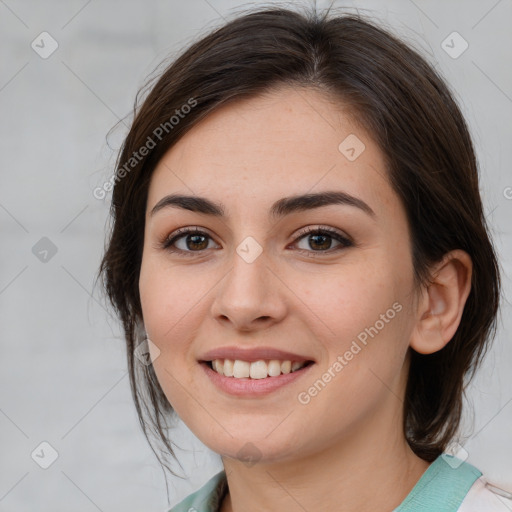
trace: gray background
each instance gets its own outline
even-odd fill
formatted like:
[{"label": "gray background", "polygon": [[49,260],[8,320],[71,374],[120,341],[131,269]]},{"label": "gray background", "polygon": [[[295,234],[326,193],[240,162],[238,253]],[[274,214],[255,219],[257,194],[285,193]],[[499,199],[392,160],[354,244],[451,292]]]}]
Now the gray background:
[{"label": "gray background", "polygon": [[[0,386],[0,511],[72,512],[77,511],[163,511],[168,508],[164,477],[139,428],[129,390],[123,343],[117,322],[106,313],[98,288],[93,292],[93,281],[103,249],[109,197],[101,202],[91,192],[111,175],[116,151],[126,130],[121,124],[106,144],[105,136],[117,121],[130,112],[138,88],[161,59],[176,52],[246,4],[225,0],[153,1],[131,0],[22,1],[0,0],[0,141],[1,145],[0,204],[1,253],[0,276],[1,381]],[[390,1],[334,2],[352,12],[357,7],[383,21],[425,54],[452,86],[470,124],[480,161],[485,206],[504,270],[505,301],[497,340],[468,395],[476,413],[466,421],[469,438],[464,445],[469,460],[496,483],[512,492],[512,368],[511,264],[512,172],[512,95],[511,0],[444,1]],[[221,468],[218,457],[207,450],[182,425],[175,434],[185,450],[179,452],[188,480],[169,477],[170,505],[176,503]],[[469,43],[469,48],[455,60],[445,52],[440,43],[455,30]],[[60,454],[56,461],[45,471],[30,456],[44,440]],[[50,33],[60,47],[45,60],[30,47],[42,31]],[[48,241],[38,242],[46,236],[58,251],[42,262],[33,252],[33,246],[43,251]]]}]

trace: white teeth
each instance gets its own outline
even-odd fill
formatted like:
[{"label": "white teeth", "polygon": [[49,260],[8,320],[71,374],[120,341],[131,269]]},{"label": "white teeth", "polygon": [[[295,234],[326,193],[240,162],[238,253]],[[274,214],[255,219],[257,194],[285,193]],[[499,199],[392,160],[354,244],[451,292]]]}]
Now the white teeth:
[{"label": "white teeth", "polygon": [[261,361],[252,362],[250,365],[250,377],[254,379],[260,379],[268,377],[267,372],[267,365],[265,361],[263,360],[259,360]]},{"label": "white teeth", "polygon": [[223,367],[224,369],[224,366],[221,360],[214,360],[213,363],[213,367],[216,372],[222,375],[224,374]]},{"label": "white teeth", "polygon": [[250,362],[240,360],[220,359],[211,361],[213,370],[220,374],[227,377],[261,379],[268,377],[275,377],[283,374],[287,374],[299,370],[305,366],[307,362],[270,360],[269,361],[261,360]]},{"label": "white teeth", "polygon": [[[224,360],[223,371],[225,376],[229,377],[233,377],[233,371],[234,361],[232,360],[226,359]],[[222,360],[217,360],[218,364],[222,364]]]},{"label": "white teeth", "polygon": [[283,374],[287,374],[291,372],[291,361],[283,361],[281,364],[281,371]]},{"label": "white teeth", "polygon": [[291,367],[291,372],[293,372],[299,369],[303,366],[303,363],[295,361],[296,362],[292,362]]},{"label": "white teeth", "polygon": [[272,377],[281,375],[281,362],[277,360],[270,360],[268,366],[268,375]]},{"label": "white teeth", "polygon": [[233,369],[233,376],[236,378],[246,378],[250,376],[250,365],[251,363],[244,361],[239,360],[235,360],[234,362]]}]

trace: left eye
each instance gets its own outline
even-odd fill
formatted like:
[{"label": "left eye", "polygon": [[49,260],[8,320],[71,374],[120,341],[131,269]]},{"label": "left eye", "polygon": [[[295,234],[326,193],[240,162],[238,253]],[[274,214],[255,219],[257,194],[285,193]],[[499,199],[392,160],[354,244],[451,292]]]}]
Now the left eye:
[{"label": "left eye", "polygon": [[300,248],[302,250],[317,252],[324,252],[332,249],[333,240],[338,242],[338,246],[333,249],[333,252],[349,246],[353,245],[351,241],[336,231],[330,230],[331,229],[320,228],[312,229],[308,228],[297,240],[296,244],[303,241],[310,247]]},{"label": "left eye", "polygon": [[[306,228],[301,231],[293,244],[296,245],[303,241],[309,240],[307,244],[310,247],[299,247],[299,251],[316,252],[334,252],[353,245],[353,244],[348,238],[333,230],[324,228]],[[174,253],[179,253],[189,255],[213,248],[208,244],[213,241],[210,235],[197,229],[184,229],[178,231],[175,235],[168,238],[162,243],[162,248]],[[332,249],[332,245],[333,241],[337,241],[338,245]]]},{"label": "left eye", "polygon": [[[212,240],[210,236],[206,233],[198,230],[180,230],[178,234],[166,240],[163,244],[163,248],[168,250],[171,252],[198,252],[207,249],[212,247],[208,247],[209,240]],[[182,242],[182,247],[179,247],[178,242]],[[176,246],[176,249],[173,247]]]}]

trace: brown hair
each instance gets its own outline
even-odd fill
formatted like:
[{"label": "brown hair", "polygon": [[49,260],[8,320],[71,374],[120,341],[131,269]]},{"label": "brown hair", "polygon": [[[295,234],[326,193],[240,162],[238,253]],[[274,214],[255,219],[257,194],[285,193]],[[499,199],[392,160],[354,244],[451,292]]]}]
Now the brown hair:
[{"label": "brown hair", "polygon": [[[280,85],[314,87],[338,98],[355,114],[379,146],[386,160],[390,182],[405,206],[412,237],[412,254],[416,284],[428,283],[430,266],[454,248],[468,252],[473,262],[472,288],[466,303],[460,324],[452,340],[441,350],[428,356],[412,351],[404,408],[404,433],[414,453],[430,462],[444,450],[459,428],[465,386],[473,374],[495,332],[500,292],[500,277],[496,255],[489,237],[479,192],[477,163],[466,123],[446,84],[431,66],[413,49],[382,28],[358,15],[337,15],[296,12],[279,8],[269,8],[241,15],[207,35],[191,46],[143,90],[149,92],[141,105],[135,105],[135,118],[118,157],[111,209],[113,225],[99,272],[109,299],[122,322],[126,339],[131,388],[142,429],[147,439],[150,430],[174,457],[166,431],[172,410],[161,388],[151,365],[145,366],[134,357],[134,350],[141,341],[142,316],[138,285],[143,245],[148,186],[154,167],[167,150],[204,117],[230,100],[253,96]],[[147,155],[130,160],[151,139],[155,144]],[[193,98],[194,107],[171,122]]]}]

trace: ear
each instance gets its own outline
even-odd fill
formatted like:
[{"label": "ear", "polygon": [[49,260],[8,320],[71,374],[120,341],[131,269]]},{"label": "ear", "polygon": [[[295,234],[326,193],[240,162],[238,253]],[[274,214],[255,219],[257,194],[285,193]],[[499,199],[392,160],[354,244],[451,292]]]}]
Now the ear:
[{"label": "ear", "polygon": [[429,354],[439,351],[451,340],[459,326],[465,304],[471,289],[472,263],[470,256],[463,250],[453,250],[445,255],[441,261],[433,267],[431,280],[428,286],[422,288],[418,302],[417,319],[416,325],[411,336],[410,346],[417,352],[424,354]]}]

